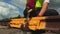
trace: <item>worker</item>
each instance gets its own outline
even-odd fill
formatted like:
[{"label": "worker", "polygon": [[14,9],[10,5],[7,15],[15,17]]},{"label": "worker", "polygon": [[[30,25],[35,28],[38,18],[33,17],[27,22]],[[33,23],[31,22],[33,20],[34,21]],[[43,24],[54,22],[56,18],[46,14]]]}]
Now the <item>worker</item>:
[{"label": "worker", "polygon": [[[30,17],[35,17],[48,16],[53,16],[58,15],[58,12],[56,10],[52,9],[48,9],[48,6],[50,2],[50,0],[26,0],[27,2],[26,3],[26,7],[24,11],[24,17],[26,18],[29,12],[29,17],[32,18]],[[35,30],[37,31],[32,31],[31,30],[32,34],[40,34],[46,31],[39,30]]]},{"label": "worker", "polygon": [[50,0],[25,0],[27,1],[25,10],[24,11],[24,17],[26,18],[27,15],[29,10],[32,10],[30,13],[29,17],[36,17],[47,16],[51,16],[58,15],[58,12],[56,10],[52,9],[48,9],[48,6],[50,2]]}]

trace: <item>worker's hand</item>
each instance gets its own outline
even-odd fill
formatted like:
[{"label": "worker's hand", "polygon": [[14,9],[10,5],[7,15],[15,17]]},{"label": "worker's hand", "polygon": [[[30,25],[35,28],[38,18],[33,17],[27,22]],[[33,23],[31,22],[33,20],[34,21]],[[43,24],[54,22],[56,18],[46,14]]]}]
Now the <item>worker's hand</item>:
[{"label": "worker's hand", "polygon": [[38,14],[37,17],[42,17],[42,15],[40,14]]},{"label": "worker's hand", "polygon": [[37,17],[41,17],[42,16],[38,14]]},{"label": "worker's hand", "polygon": [[36,16],[38,17],[42,17],[44,13],[43,11],[39,11],[41,12]]}]

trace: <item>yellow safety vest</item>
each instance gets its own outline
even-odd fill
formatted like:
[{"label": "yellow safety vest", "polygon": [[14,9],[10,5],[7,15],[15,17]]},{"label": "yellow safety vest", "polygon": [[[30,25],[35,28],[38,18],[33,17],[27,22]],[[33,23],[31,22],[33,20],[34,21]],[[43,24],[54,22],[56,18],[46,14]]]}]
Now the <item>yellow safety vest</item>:
[{"label": "yellow safety vest", "polygon": [[42,7],[43,1],[44,0],[37,0],[36,3],[35,7]]}]

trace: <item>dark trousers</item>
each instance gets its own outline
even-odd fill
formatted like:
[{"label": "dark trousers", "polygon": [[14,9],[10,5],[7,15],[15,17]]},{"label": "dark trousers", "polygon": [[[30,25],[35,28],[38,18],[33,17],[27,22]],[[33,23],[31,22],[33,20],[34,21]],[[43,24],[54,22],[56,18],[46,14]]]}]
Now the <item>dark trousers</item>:
[{"label": "dark trousers", "polygon": [[[53,9],[48,9],[44,14],[43,16],[52,16],[59,15],[57,11]],[[37,9],[33,9],[30,13],[29,17],[36,17],[39,13],[41,9],[42,8],[35,8]],[[24,18],[25,16],[25,19],[28,14],[26,8],[24,11]]]}]

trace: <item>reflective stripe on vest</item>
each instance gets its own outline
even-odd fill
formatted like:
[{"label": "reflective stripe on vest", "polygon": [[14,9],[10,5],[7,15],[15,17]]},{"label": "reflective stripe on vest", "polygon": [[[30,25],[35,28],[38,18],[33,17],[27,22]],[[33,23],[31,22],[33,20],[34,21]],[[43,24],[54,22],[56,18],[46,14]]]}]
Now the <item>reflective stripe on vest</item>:
[{"label": "reflective stripe on vest", "polygon": [[44,0],[37,0],[36,2],[36,6],[34,7],[42,7],[43,1]]}]

